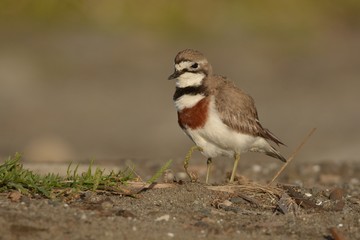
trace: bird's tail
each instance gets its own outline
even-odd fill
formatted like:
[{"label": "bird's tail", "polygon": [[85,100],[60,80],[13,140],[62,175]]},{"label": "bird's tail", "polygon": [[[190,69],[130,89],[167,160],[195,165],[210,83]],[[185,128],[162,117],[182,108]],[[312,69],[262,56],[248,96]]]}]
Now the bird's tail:
[{"label": "bird's tail", "polygon": [[265,154],[274,158],[276,158],[284,162],[286,162],[286,159],[282,156],[280,152],[275,149],[276,148],[271,147],[268,151],[265,152]]}]

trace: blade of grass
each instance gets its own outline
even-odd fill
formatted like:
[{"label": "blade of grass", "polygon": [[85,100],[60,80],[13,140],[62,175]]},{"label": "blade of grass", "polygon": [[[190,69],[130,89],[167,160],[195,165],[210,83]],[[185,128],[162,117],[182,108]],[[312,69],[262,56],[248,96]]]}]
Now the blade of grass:
[{"label": "blade of grass", "polygon": [[170,160],[166,162],[161,168],[161,169],[156,172],[147,182],[148,184],[152,184],[153,183],[164,173],[166,169],[168,169],[172,162],[172,160]]}]

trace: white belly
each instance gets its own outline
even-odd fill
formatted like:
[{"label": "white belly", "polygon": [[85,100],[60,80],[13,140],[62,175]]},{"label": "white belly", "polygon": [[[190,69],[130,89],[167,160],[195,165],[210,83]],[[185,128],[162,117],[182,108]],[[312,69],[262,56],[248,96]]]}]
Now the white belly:
[{"label": "white belly", "polygon": [[188,129],[187,132],[191,137],[196,144],[203,149],[203,154],[207,157],[211,157],[224,156],[233,157],[235,152],[238,153],[243,153],[249,151],[261,151],[262,148],[268,148],[269,145],[266,140],[260,137],[255,137],[247,134],[243,134],[231,129],[221,121],[215,107],[215,102],[213,97],[210,102],[210,109],[208,118],[206,123],[203,128],[194,130]]}]

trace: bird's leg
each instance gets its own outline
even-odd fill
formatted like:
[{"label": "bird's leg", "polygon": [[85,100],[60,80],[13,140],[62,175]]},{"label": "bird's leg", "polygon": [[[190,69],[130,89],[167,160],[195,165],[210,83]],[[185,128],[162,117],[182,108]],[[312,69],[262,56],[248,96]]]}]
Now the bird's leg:
[{"label": "bird's leg", "polygon": [[188,167],[189,161],[191,158],[194,151],[197,150],[202,151],[202,148],[195,145],[196,146],[192,146],[188,152],[185,157],[184,163],[184,167],[185,171],[189,177],[191,181],[193,181],[193,177],[192,176],[188,171]]},{"label": "bird's leg", "polygon": [[230,182],[231,183],[233,182],[235,177],[238,164],[238,163],[240,159],[240,153],[235,153],[234,156],[235,159],[232,172],[230,179],[229,183]]},{"label": "bird's leg", "polygon": [[212,164],[212,160],[213,159],[209,158],[207,160],[207,167],[206,180],[206,184],[208,184],[209,176]]}]

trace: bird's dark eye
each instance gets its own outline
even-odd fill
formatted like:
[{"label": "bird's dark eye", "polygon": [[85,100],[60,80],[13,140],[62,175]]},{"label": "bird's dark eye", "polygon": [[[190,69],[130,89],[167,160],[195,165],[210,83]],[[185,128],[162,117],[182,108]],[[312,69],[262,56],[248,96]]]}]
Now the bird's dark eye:
[{"label": "bird's dark eye", "polygon": [[197,63],[193,63],[195,64],[191,65],[191,68],[195,69],[198,68],[198,64]]}]

